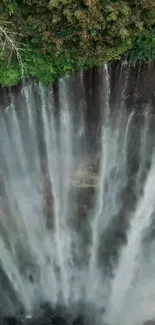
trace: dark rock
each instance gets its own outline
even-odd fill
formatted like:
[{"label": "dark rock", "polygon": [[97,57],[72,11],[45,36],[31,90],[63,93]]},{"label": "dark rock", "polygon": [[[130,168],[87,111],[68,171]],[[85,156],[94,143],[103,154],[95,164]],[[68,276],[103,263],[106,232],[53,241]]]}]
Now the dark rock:
[{"label": "dark rock", "polygon": [[5,316],[2,321],[2,324],[5,325],[19,325],[23,324],[22,320],[21,319],[14,316]]}]

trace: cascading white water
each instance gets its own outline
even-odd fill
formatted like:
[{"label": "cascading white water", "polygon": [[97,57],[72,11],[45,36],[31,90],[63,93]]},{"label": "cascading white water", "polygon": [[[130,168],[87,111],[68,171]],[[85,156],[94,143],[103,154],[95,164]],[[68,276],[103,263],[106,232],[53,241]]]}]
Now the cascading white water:
[{"label": "cascading white water", "polygon": [[[32,82],[23,83],[21,92],[9,91],[7,104],[3,104],[0,117],[0,234],[0,277],[1,299],[0,309],[1,313],[11,312],[16,314],[19,305],[27,312],[33,314],[41,303],[48,302],[54,309],[59,303],[70,308],[81,303],[93,305],[100,316],[101,322],[107,321],[111,324],[132,325],[141,324],[148,319],[155,317],[155,308],[152,307],[155,299],[154,282],[155,261],[153,252],[154,242],[148,240],[155,212],[155,169],[154,134],[152,130],[153,120],[149,114],[149,103],[140,116],[134,108],[126,109],[126,96],[130,68],[126,65],[120,70],[125,76],[123,88],[120,77],[121,88],[117,94],[118,107],[111,104],[111,75],[107,66],[100,70],[100,86],[98,94],[98,118],[95,122],[90,106],[92,93],[88,96],[84,81],[84,74],[79,74],[77,80],[78,88],[74,80],[60,79],[56,88],[47,89],[43,85]],[[1,279],[5,274],[5,291]],[[91,198],[86,208],[84,202]],[[99,156],[99,166],[95,167]]]},{"label": "cascading white water", "polygon": [[[130,323],[133,316],[129,317],[130,313],[132,314],[133,305],[134,296],[136,288],[139,284],[138,282],[140,275],[139,273],[143,272],[143,264],[144,262],[141,256],[142,252],[142,242],[144,231],[148,230],[151,224],[152,215],[153,215],[155,207],[155,185],[155,158],[153,155],[152,160],[152,165],[147,178],[144,188],[144,193],[139,201],[135,210],[134,214],[128,234],[128,243],[126,247],[122,250],[118,267],[116,270],[114,280],[112,284],[112,292],[110,300],[110,315],[113,314],[114,318],[113,322],[117,324],[123,323],[128,324]],[[143,310],[139,310],[138,313],[140,312],[144,313],[144,309],[148,318],[150,311],[150,306],[148,309],[148,303],[146,300],[146,307],[143,301]],[[155,298],[154,287],[151,291],[149,287],[149,289],[153,295],[153,302]],[[145,290],[144,295],[148,294],[146,286]],[[145,298],[140,296],[139,299],[143,299]],[[149,281],[153,279],[147,279],[149,285]],[[141,320],[141,315],[139,315],[139,319]],[[135,305],[138,301],[134,301]],[[154,315],[155,317],[155,311],[153,311]]]}]

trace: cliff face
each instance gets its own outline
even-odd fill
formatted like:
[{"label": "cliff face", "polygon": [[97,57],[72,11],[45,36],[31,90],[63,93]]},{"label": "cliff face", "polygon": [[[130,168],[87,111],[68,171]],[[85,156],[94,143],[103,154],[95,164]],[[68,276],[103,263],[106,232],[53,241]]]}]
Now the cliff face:
[{"label": "cliff face", "polygon": [[[70,319],[69,324],[103,324],[104,320],[109,324],[142,325],[147,319],[154,319],[154,301],[155,297],[154,282],[154,228],[155,166],[154,162],[155,134],[155,95],[154,91],[155,79],[154,63],[138,64],[134,67],[124,61],[99,68],[93,68],[86,72],[76,73],[69,78],[61,78],[52,87],[45,87],[31,79],[24,80],[20,85],[10,88],[0,87],[0,234],[0,285],[1,295],[0,314],[31,314],[33,318],[23,319],[26,324],[44,324],[44,317],[54,324],[66,323],[61,317],[57,320],[57,312]],[[64,305],[69,315],[65,316]],[[44,314],[40,313],[49,305]],[[80,322],[76,315],[81,315]],[[15,320],[8,319],[8,323]]]}]

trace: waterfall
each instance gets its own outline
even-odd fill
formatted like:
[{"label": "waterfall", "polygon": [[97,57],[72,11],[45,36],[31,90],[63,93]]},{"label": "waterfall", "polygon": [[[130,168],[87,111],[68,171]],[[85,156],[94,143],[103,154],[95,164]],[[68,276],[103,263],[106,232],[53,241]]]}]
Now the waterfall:
[{"label": "waterfall", "polygon": [[[122,250],[120,258],[118,267],[116,271],[112,285],[112,292],[110,300],[110,312],[114,313],[114,320],[116,324],[122,322],[124,317],[124,321],[127,325],[129,322],[127,315],[129,314],[130,306],[132,306],[135,292],[138,280],[140,276],[139,273],[143,272],[143,264],[144,262],[141,256],[142,244],[142,240],[144,235],[144,231],[147,231],[151,225],[151,220],[154,212],[155,206],[155,189],[154,185],[155,181],[155,159],[153,155],[152,160],[152,165],[147,178],[144,188],[144,193],[139,201],[135,210],[133,219],[131,220],[131,224],[128,232],[127,239],[127,243],[126,247]],[[147,294],[147,287],[145,293],[143,294]],[[146,306],[142,306],[145,310]],[[148,304],[146,300],[146,305]],[[135,304],[137,303],[135,300]]]},{"label": "waterfall", "polygon": [[[23,311],[26,323],[38,313],[42,305],[49,303],[52,312],[60,306],[73,315],[82,314],[94,324],[125,325],[140,325],[148,320],[155,319],[155,287],[154,280],[155,264],[154,251],[155,183],[155,162],[154,75],[147,72],[146,66],[138,65],[134,74],[130,63],[124,62],[115,66],[111,65],[74,75],[70,79],[62,78],[54,85],[48,88],[34,81],[24,81],[20,86],[10,89],[1,89],[0,106],[0,288],[1,292],[0,315],[18,315]],[[145,77],[152,81],[152,87],[147,88]]]}]

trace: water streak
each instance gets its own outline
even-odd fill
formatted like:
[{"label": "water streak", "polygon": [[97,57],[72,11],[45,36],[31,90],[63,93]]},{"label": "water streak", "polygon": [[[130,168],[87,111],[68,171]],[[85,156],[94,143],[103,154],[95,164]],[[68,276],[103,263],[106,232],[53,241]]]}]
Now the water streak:
[{"label": "water streak", "polygon": [[[155,187],[154,121],[148,113],[152,111],[151,100],[143,107],[139,107],[141,114],[138,115],[135,109],[138,95],[129,98],[130,75],[131,69],[130,65],[124,64],[117,71],[118,82],[112,90],[112,67],[106,66],[99,69],[95,77],[99,84],[92,83],[87,92],[86,81],[89,75],[91,81],[94,76],[94,69],[89,74],[81,73],[69,80],[62,78],[53,87],[48,88],[34,82],[24,82],[21,86],[21,91],[16,93],[14,89],[8,91],[7,100],[0,114],[0,280],[1,297],[0,313],[17,313],[22,308],[25,314],[34,315],[41,304],[47,302],[55,309],[60,303],[69,310],[74,310],[73,306],[79,308],[93,306],[102,324],[105,320],[112,325],[140,325],[149,318],[153,318],[155,314],[153,304],[155,300],[154,285],[155,262],[154,255],[154,241]],[[141,70],[138,66],[138,80],[136,84],[136,94],[139,94],[139,86],[141,82]],[[119,70],[122,76],[118,76]],[[136,312],[140,309],[141,313]]]}]

